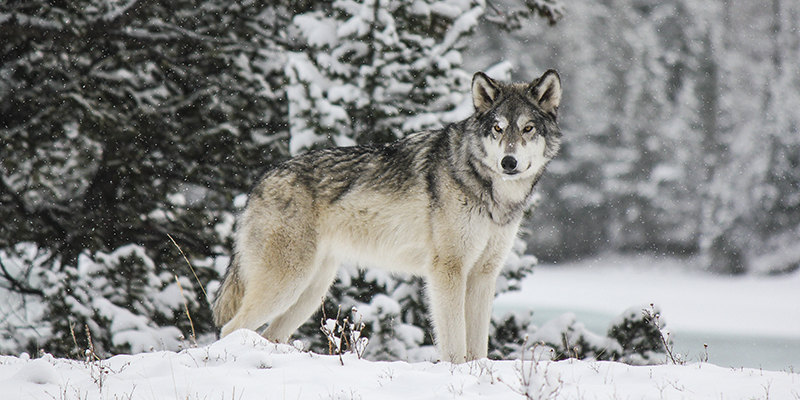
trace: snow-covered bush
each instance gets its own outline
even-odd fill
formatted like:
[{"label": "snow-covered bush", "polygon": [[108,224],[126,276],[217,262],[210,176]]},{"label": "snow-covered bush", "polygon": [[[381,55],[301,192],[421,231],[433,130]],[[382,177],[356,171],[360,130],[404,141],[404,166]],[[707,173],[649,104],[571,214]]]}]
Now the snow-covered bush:
[{"label": "snow-covered bush", "polygon": [[519,358],[522,354],[523,347],[527,344],[526,339],[530,330],[535,328],[531,323],[532,311],[526,314],[511,312],[501,316],[492,315],[489,339],[489,352],[488,357],[492,359],[502,359]]},{"label": "snow-covered bush", "polygon": [[620,361],[635,365],[644,365],[658,363],[665,359],[669,350],[666,346],[671,346],[670,341],[662,330],[665,322],[660,317],[660,309],[652,305],[648,307],[631,307],[611,321],[608,331],[608,337],[615,340],[621,347]]},{"label": "snow-covered bush", "polygon": [[[320,334],[320,328],[327,319],[338,317],[342,326],[345,318],[365,323],[361,335],[370,339],[364,357],[368,359],[393,360],[417,360],[425,357],[419,350],[420,346],[432,345],[432,340],[429,334],[432,330],[428,320],[425,299],[422,294],[423,284],[419,278],[407,276],[393,276],[381,270],[360,270],[354,267],[344,266],[320,310],[294,335],[306,343],[306,347],[316,352],[327,353],[329,348],[326,335]],[[357,310],[351,314],[350,309]]]},{"label": "snow-covered bush", "polygon": [[556,361],[570,358],[604,360],[618,360],[622,352],[621,346],[613,339],[601,336],[586,329],[583,323],[577,321],[575,314],[567,313],[552,320],[537,328],[529,337],[530,343],[540,343],[552,349],[551,358]]},{"label": "snow-covered bush", "polygon": [[606,336],[602,336],[588,330],[583,323],[577,321],[576,316],[572,313],[567,313],[551,320],[540,327],[531,326],[528,330],[532,331],[525,343],[536,346],[543,345],[552,360],[561,360],[571,358],[622,362],[634,365],[648,365],[666,363],[671,352],[671,342],[663,329],[664,323],[660,316],[660,311],[654,304],[647,307],[631,307],[610,322]]},{"label": "snow-covered bush", "polygon": [[51,337],[40,346],[56,353],[80,356],[83,350],[89,347],[89,335],[95,352],[100,355],[124,353],[135,353],[152,350],[176,350],[186,343],[190,342],[193,329],[187,314],[201,306],[196,299],[201,298],[194,291],[195,283],[187,277],[180,277],[157,265],[146,253],[145,249],[137,245],[126,245],[111,253],[81,254],[76,266],[64,266],[59,271],[41,270],[45,304],[45,319],[50,322]]}]

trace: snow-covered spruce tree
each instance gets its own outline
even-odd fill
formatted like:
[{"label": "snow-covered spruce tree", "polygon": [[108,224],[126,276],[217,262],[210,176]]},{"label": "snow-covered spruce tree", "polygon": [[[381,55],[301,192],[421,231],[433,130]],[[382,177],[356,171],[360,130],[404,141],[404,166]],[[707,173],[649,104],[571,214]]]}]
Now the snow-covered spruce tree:
[{"label": "snow-covered spruce tree", "polygon": [[407,1],[369,0],[362,2],[343,0],[334,2],[332,16],[317,12],[295,16],[294,23],[308,44],[304,52],[290,55],[287,72],[290,82],[288,93],[290,103],[291,151],[295,153],[317,147],[355,143],[377,143],[397,140],[406,132],[440,125],[442,113],[451,110],[461,102],[469,87],[471,76],[457,66],[462,62],[457,46],[458,40],[472,29],[484,8],[465,2],[459,6],[438,2],[439,8],[425,1]]},{"label": "snow-covered spruce tree", "polygon": [[[0,222],[0,246],[12,260],[19,251],[18,243],[30,243],[46,260],[25,266],[3,265],[3,287],[46,304],[47,318],[26,322],[43,333],[34,346],[63,355],[74,346],[69,326],[72,320],[76,336],[84,334],[87,323],[98,346],[109,352],[137,350],[133,344],[110,341],[115,320],[104,321],[111,304],[140,318],[151,328],[178,324],[188,339],[183,308],[144,305],[173,283],[175,274],[183,281],[198,335],[213,331],[208,305],[184,259],[167,235],[173,236],[190,258],[211,259],[227,253],[233,196],[247,190],[263,165],[286,155],[280,139],[286,137],[282,66],[282,30],[292,17],[273,6],[217,0],[167,2],[78,0],[67,2],[0,2]],[[108,262],[97,259],[102,254],[116,254],[132,242],[141,247],[132,261]],[[195,270],[203,285],[219,276],[211,261]],[[126,294],[118,298],[106,297],[108,307],[99,307],[100,297],[116,293]],[[36,276],[50,276],[58,282],[36,280]],[[168,331],[165,346],[176,336]],[[107,287],[96,286],[102,276]],[[3,352],[21,348],[19,343]]]}]

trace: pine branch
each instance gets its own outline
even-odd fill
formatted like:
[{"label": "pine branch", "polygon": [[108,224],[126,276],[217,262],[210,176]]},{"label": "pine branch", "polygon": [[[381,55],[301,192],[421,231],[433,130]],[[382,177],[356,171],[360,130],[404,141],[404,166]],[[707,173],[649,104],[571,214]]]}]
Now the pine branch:
[{"label": "pine branch", "polygon": [[4,262],[0,258],[0,272],[2,272],[2,277],[11,285],[7,289],[17,293],[31,295],[36,295],[44,298],[44,292],[38,289],[32,287],[22,282],[12,275],[6,266]]}]

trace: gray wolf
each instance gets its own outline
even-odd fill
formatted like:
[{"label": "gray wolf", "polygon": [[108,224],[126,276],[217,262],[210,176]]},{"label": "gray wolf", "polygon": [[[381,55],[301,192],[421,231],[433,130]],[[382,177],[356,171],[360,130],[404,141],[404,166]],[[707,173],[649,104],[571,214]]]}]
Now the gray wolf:
[{"label": "gray wolf", "polygon": [[233,255],[213,308],[215,321],[223,337],[240,328],[255,330],[269,322],[262,335],[273,342],[287,342],[294,331],[318,309],[342,262],[424,276],[438,357],[444,361],[461,362],[486,357],[491,310],[497,277],[514,240],[535,187],[549,161],[558,154],[562,135],[555,121],[562,94],[560,76],[552,69],[530,83],[501,84],[480,72],[474,75],[471,92],[475,111],[471,117],[440,129],[415,133],[393,143],[317,150],[290,159],[270,169],[254,188],[237,223]]}]

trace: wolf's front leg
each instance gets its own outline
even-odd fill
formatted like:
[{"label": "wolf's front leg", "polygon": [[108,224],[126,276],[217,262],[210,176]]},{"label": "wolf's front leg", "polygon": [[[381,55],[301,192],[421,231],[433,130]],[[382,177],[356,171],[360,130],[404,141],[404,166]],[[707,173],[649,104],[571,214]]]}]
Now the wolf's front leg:
[{"label": "wolf's front leg", "polygon": [[462,363],[466,361],[466,335],[465,304],[466,284],[464,275],[460,265],[444,264],[435,265],[428,278],[428,283],[427,287],[429,300],[434,327],[437,351],[440,360],[456,363]]},{"label": "wolf's front leg", "polygon": [[497,274],[493,269],[485,269],[477,265],[468,275],[466,290],[468,300],[465,305],[467,356],[467,361],[487,357],[489,329],[492,309],[492,303],[494,298]]},{"label": "wolf's front leg", "polygon": [[492,237],[489,241],[480,257],[473,267],[469,270],[467,278],[466,292],[468,299],[465,310],[467,350],[467,361],[487,357],[489,330],[491,320],[492,306],[496,289],[496,281],[515,238],[516,230],[508,229]]}]

